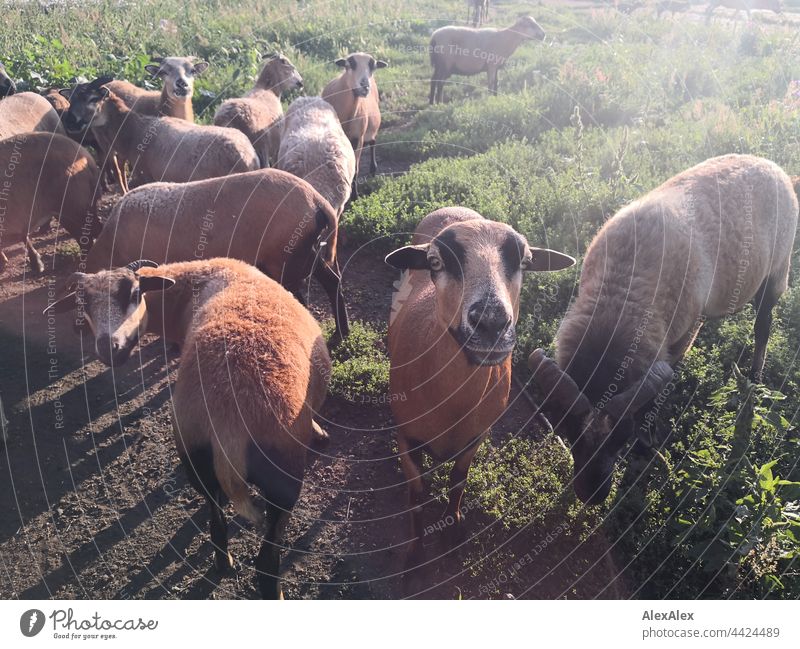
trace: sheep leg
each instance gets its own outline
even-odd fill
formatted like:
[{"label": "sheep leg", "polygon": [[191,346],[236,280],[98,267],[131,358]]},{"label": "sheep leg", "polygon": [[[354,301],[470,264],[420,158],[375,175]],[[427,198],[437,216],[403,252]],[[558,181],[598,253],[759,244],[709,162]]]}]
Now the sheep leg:
[{"label": "sheep leg", "polygon": [[705,321],[705,317],[701,316],[696,321],[693,327],[688,330],[683,336],[670,347],[669,352],[670,358],[669,363],[673,366],[682,359],[692,346],[701,328]]},{"label": "sheep leg", "polygon": [[481,436],[457,457],[449,477],[449,497],[443,520],[447,526],[446,540],[449,547],[453,547],[463,541],[464,533],[463,521],[465,517],[462,511],[461,502],[466,484],[468,472],[475,454],[480,444]]},{"label": "sheep leg", "polygon": [[775,282],[771,278],[767,278],[762,285],[756,295],[753,302],[757,310],[754,326],[755,341],[752,364],[749,375],[750,380],[757,383],[763,382],[763,370],[765,362],[767,344],[769,339],[773,315],[773,309],[780,297],[782,291],[776,290]]},{"label": "sheep leg", "polygon": [[376,156],[376,150],[375,146],[376,142],[374,139],[368,143],[370,150],[370,175],[375,176],[378,168]]},{"label": "sheep leg", "polygon": [[29,260],[35,273],[40,274],[44,273],[45,269],[40,255],[35,249],[29,236],[26,236],[25,244],[27,251]]},{"label": "sheep leg", "polygon": [[431,80],[430,88],[429,101],[429,105],[434,105],[438,87],[438,82],[434,75]]},{"label": "sheep leg", "polygon": [[349,335],[349,324],[346,306],[341,286],[341,275],[324,262],[319,262],[314,271],[314,277],[320,284],[328,296],[334,315],[336,328],[335,333],[330,342],[331,348],[337,345],[341,340]]},{"label": "sheep leg", "polygon": [[289,516],[289,511],[284,510],[269,502],[267,506],[267,532],[256,560],[257,580],[261,594],[264,599],[284,599],[279,579],[280,557],[280,547],[279,543],[283,535]]},{"label": "sheep leg", "polygon": [[[129,189],[125,175],[123,171],[120,167],[117,155],[115,153],[112,158],[115,171],[121,190],[123,195],[128,193]],[[123,165],[124,168],[124,162]]]},{"label": "sheep leg", "polygon": [[325,448],[329,443],[330,439],[329,435],[317,422],[312,419],[312,444],[318,448]]},{"label": "sheep leg", "polygon": [[351,144],[354,150],[356,163],[355,168],[355,172],[352,185],[352,190],[350,200],[358,199],[358,185],[360,170],[360,160],[363,147],[363,137],[358,138],[351,138]]},{"label": "sheep leg", "polygon": [[223,574],[228,570],[233,567],[233,559],[228,550],[228,524],[223,510],[221,505],[224,501],[222,490],[218,487],[213,497],[206,497],[210,510],[210,533],[212,544],[214,547],[214,566],[218,573]]},{"label": "sheep leg", "polygon": [[498,69],[490,66],[487,70],[487,83],[490,94],[495,95],[497,94],[498,86]]},{"label": "sheep leg", "polygon": [[423,530],[423,514],[424,488],[422,476],[420,469],[422,465],[422,451],[418,448],[412,448],[403,435],[399,434],[397,439],[399,456],[402,470],[408,486],[409,506],[411,511],[412,535],[412,544],[406,559],[406,570],[410,570],[420,564],[423,558],[422,544]]}]

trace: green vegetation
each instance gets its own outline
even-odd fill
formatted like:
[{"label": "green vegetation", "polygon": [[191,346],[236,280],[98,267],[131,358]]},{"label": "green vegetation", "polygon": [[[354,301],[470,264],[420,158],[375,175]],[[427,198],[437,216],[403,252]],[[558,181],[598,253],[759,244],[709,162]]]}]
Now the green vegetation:
[{"label": "green vegetation", "polygon": [[[44,16],[34,2],[4,13],[3,56],[11,75],[36,89],[67,85],[76,77],[108,72],[149,84],[144,68],[150,54],[198,54],[213,64],[197,85],[196,110],[206,121],[221,98],[242,92],[255,77],[261,53],[279,48],[296,63],[313,94],[335,73],[330,61],[348,50],[364,49],[392,63],[380,75],[384,120],[379,157],[411,166],[406,174],[369,180],[368,191],[342,217],[352,244],[383,236],[383,250],[406,241],[419,219],[437,206],[461,204],[513,225],[534,242],[581,255],[599,226],[621,206],[685,168],[714,155],[740,151],[770,157],[792,174],[800,173],[800,41],[794,26],[660,19],[648,11],[626,16],[605,8],[580,12],[536,6],[534,13],[549,34],[548,42],[522,46],[500,78],[500,96],[487,97],[484,78],[462,79],[446,89],[447,105],[427,107],[427,42],[432,28],[464,17],[463,1],[393,3],[347,0],[320,3],[250,0],[240,2],[152,0],[118,7],[116,2],[98,1],[79,11],[55,6]],[[474,560],[495,536],[559,525],[573,538],[589,540],[598,528],[617,541],[614,551],[637,595],[645,597],[799,597],[800,446],[795,419],[800,386],[800,287],[793,271],[792,288],[779,304],[767,360],[766,388],[749,385],[734,370],[748,365],[752,346],[752,309],[705,327],[681,372],[678,388],[659,413],[658,430],[670,440],[660,449],[621,462],[613,495],[603,507],[583,508],[572,495],[570,453],[552,436],[533,438],[524,432],[481,448],[470,475],[467,494],[476,503],[470,517],[488,524],[499,521],[475,546]],[[350,340],[335,352],[331,391],[346,400],[375,402],[387,392],[388,371],[383,332],[355,322]],[[522,296],[516,369],[525,378],[525,359],[533,347],[550,345],[558,323],[575,292],[578,270],[527,278]],[[529,4],[493,4],[493,24],[507,24]]]}]

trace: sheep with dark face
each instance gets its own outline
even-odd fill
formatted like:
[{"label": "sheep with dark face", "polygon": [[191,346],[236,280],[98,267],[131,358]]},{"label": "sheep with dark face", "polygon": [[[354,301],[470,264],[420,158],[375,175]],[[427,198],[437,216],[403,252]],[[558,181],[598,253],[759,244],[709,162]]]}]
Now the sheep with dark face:
[{"label": "sheep with dark face", "polygon": [[[143,333],[156,333],[181,344],[182,356],[172,395],[173,428],[178,454],[192,485],[206,500],[210,509],[214,567],[224,573],[234,564],[228,551],[227,524],[223,508],[228,498],[241,515],[265,529],[263,543],[255,563],[261,595],[266,598],[283,598],[278,577],[283,531],[302,487],[308,448],[323,432],[312,418],[324,402],[331,363],[320,327],[308,311],[281,286],[251,266],[230,258],[163,265],[139,261],[122,268],[91,274],[76,273],[66,281],[66,294],[47,307],[57,312],[77,308],[77,323],[93,336],[97,355],[112,367],[125,362]],[[250,485],[260,490],[260,497],[251,496]]]},{"label": "sheep with dark face", "polygon": [[409,568],[421,561],[423,487],[422,454],[427,451],[437,462],[456,460],[450,478],[450,495],[445,517],[453,517],[449,532],[454,533],[462,518],[460,503],[472,458],[491,427],[507,406],[511,379],[511,353],[515,344],[520,291],[524,272],[558,270],[571,266],[575,260],[558,252],[530,247],[524,237],[507,225],[484,219],[480,214],[465,208],[454,207],[439,209],[425,217],[415,231],[411,245],[393,251],[385,260],[391,266],[407,271],[398,290],[389,325],[390,391],[392,410],[395,421],[401,465],[408,483],[415,541],[408,556]]},{"label": "sheep with dark face", "polygon": [[708,160],[678,175],[620,211],[599,231],[584,258],[578,297],[561,323],[556,338],[556,363],[537,350],[531,355],[530,366],[556,427],[572,444],[575,492],[582,501],[597,505],[608,496],[616,457],[637,432],[637,422],[646,406],[670,386],[675,365],[690,347],[704,319],[721,317],[737,312],[752,300],[756,308],[755,343],[750,378],[761,381],[774,306],[786,288],[798,215],[798,201],[789,178],[774,162],[748,155],[728,155]]},{"label": "sheep with dark face", "polygon": [[0,63],[0,98],[12,95],[16,92],[16,86],[12,79],[11,79],[2,63]]}]

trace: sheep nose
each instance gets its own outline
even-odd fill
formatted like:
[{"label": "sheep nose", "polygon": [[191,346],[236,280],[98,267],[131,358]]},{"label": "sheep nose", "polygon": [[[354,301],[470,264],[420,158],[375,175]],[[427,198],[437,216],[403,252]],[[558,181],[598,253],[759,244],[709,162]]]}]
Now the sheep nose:
[{"label": "sheep nose", "polygon": [[120,346],[118,341],[114,340],[109,334],[102,334],[97,337],[96,344],[97,352],[101,359],[108,364],[117,357],[120,350]]},{"label": "sheep nose", "polygon": [[505,309],[500,305],[494,305],[483,303],[476,303],[468,310],[468,323],[478,332],[488,336],[498,337],[506,331],[511,324],[511,318]]},{"label": "sheep nose", "polygon": [[185,80],[181,79],[177,79],[179,80],[176,80],[176,86],[181,89],[185,89],[188,88],[188,84]]}]

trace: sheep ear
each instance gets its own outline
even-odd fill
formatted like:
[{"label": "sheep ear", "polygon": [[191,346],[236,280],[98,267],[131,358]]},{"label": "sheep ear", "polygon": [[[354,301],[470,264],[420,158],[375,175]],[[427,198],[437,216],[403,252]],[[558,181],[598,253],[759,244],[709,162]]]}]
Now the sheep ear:
[{"label": "sheep ear", "polygon": [[347,59],[343,58],[342,58],[335,60],[335,64],[340,67],[346,68],[348,64],[347,63]]},{"label": "sheep ear", "polygon": [[196,76],[200,75],[208,69],[209,63],[205,61],[200,61],[194,65],[194,73]]},{"label": "sheep ear", "polygon": [[395,268],[403,270],[410,269],[428,269],[427,253],[430,244],[421,244],[419,245],[411,245],[399,248],[386,256],[385,263]]},{"label": "sheep ear", "polygon": [[530,260],[525,262],[523,266],[523,270],[528,271],[556,271],[571,267],[576,263],[576,260],[570,256],[553,250],[531,247],[530,250],[532,255]]},{"label": "sheep ear", "polygon": [[174,279],[158,276],[139,276],[139,289],[141,293],[165,290],[171,287],[176,283]]},{"label": "sheep ear", "polygon": [[385,61],[381,60],[376,61],[376,66],[378,69],[383,68],[389,67],[389,63]]},{"label": "sheep ear", "polygon": [[73,90],[72,88],[64,88],[58,90],[58,94],[60,94],[60,95],[70,101]]},{"label": "sheep ear", "polygon": [[79,283],[86,274],[79,272],[73,272],[67,279],[59,291],[60,296],[53,302],[48,305],[43,311],[45,315],[49,312],[59,313],[72,310],[76,308],[77,287]]},{"label": "sheep ear", "polygon": [[145,70],[153,76],[159,75],[161,71],[161,64],[145,64]]}]

